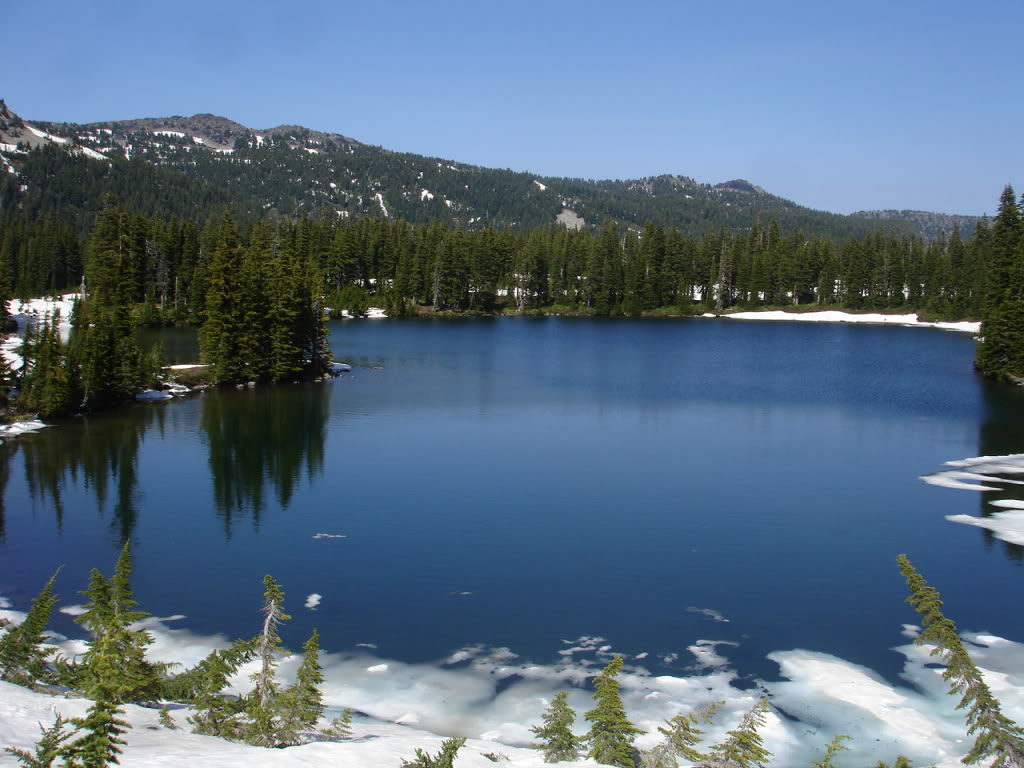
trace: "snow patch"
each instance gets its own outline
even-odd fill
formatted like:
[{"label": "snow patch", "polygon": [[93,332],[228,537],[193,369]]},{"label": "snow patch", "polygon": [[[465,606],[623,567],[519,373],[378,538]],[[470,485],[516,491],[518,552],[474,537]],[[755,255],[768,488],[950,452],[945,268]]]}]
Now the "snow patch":
[{"label": "snow patch", "polygon": [[832,310],[808,312],[803,313],[780,310],[759,311],[737,312],[719,315],[725,318],[747,320],[818,322],[843,323],[887,324],[920,327],[926,327],[977,334],[980,330],[980,322],[929,322],[919,321],[917,313],[905,314],[868,313],[858,314]]},{"label": "snow patch", "polygon": [[382,193],[378,192],[374,196],[380,206],[385,217],[389,217],[389,213],[383,199]]},{"label": "snow patch", "polygon": [[[0,425],[0,436],[5,437],[13,437],[24,434],[33,433],[48,426],[38,419],[26,421],[16,422],[5,425]],[[0,606],[1,607],[10,607],[8,606]]]},{"label": "snow patch", "polygon": [[164,401],[173,399],[173,395],[162,390],[147,389],[135,395],[135,400],[145,402],[149,402]]},{"label": "snow patch", "polygon": [[420,196],[421,202],[428,200],[432,200],[434,197],[433,193],[429,192],[430,191],[424,188],[420,192]]},{"label": "snow patch", "polygon": [[55,142],[59,144],[64,144],[68,142],[67,138],[56,136],[30,125],[26,124],[26,126],[32,133],[38,137],[47,139]]},{"label": "snow patch", "polygon": [[103,154],[88,147],[81,146],[77,149],[84,155],[93,159],[106,160],[107,158]]},{"label": "snow patch", "polygon": [[532,181],[538,187],[540,191],[546,191],[548,187],[536,179]]}]

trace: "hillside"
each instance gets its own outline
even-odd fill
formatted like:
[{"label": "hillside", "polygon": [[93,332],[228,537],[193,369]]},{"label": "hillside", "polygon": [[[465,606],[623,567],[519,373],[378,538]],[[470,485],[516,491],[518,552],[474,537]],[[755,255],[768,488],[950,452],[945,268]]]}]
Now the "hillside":
[{"label": "hillside", "polygon": [[834,237],[861,236],[875,230],[906,234],[922,232],[918,222],[898,217],[847,216],[809,209],[774,195],[743,179],[711,185],[679,174],[629,180],[591,180],[539,176],[531,173],[467,165],[444,159],[390,151],[345,136],[289,125],[259,130],[210,114],[110,121],[82,125],[23,120],[0,101],[0,163],[7,172],[0,184],[0,209],[20,208],[39,216],[56,214],[85,228],[106,194],[111,194],[144,213],[170,214],[202,219],[229,205],[243,218],[308,215],[402,218],[417,224],[439,219],[471,230],[485,224],[522,229],[553,224],[574,228],[595,228],[609,217],[636,229],[650,219],[697,236],[712,230],[745,231],[757,221],[777,220],[782,230]]},{"label": "hillside", "polygon": [[874,210],[872,211],[858,211],[851,214],[852,217],[858,217],[879,222],[901,222],[908,223],[927,240],[934,240],[942,234],[949,235],[957,228],[965,239],[972,236],[980,216],[957,215],[911,210]]}]

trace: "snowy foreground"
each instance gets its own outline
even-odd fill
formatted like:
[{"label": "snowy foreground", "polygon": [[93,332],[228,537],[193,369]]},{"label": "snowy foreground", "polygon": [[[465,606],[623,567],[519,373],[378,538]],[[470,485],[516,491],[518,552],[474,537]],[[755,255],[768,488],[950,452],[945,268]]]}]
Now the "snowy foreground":
[{"label": "snowy foreground", "polygon": [[976,334],[980,332],[980,322],[927,322],[918,320],[917,314],[851,313],[833,310],[806,312],[792,312],[777,310],[769,311],[757,311],[737,312],[719,315],[707,313],[702,317],[721,317],[731,319],[751,320],[841,323],[884,324],[914,327],[928,327]]},{"label": "snowy foreground", "polygon": [[[356,718],[353,738],[343,742],[321,742],[282,750],[262,749],[188,733],[183,711],[174,716],[181,730],[159,729],[156,711],[133,706],[126,713],[133,726],[121,764],[129,768],[178,765],[259,768],[264,766],[319,765],[396,768],[419,747],[436,753],[444,734],[470,737],[455,763],[458,768],[483,768],[494,764],[484,753],[505,754],[516,768],[542,768],[542,754],[524,747],[530,742],[529,726],[539,723],[541,713],[556,691],[569,690],[570,703],[578,713],[577,729],[586,727],[581,714],[593,705],[587,690],[579,686],[609,659],[614,650],[603,637],[585,637],[564,641],[560,664],[526,664],[507,648],[467,647],[434,664],[411,664],[382,658],[360,649],[322,655],[325,676],[324,697],[333,714],[346,705],[368,715]],[[894,650],[905,657],[903,684],[894,687],[867,669],[830,655],[806,650],[779,651],[768,657],[779,665],[782,681],[759,684],[785,718],[773,712],[763,733],[778,767],[809,766],[835,733],[852,735],[851,750],[839,760],[839,766],[863,766],[904,753],[917,765],[956,766],[969,745],[961,717],[926,649],[908,643]],[[656,744],[656,727],[667,718],[713,701],[727,702],[707,737],[716,742],[753,704],[761,692],[737,688],[739,677],[725,657],[730,645],[704,639],[688,647],[694,663],[683,676],[652,676],[642,667],[647,654],[631,656],[620,679],[624,704],[633,722],[649,732],[636,741],[641,748]],[[0,746],[29,747],[38,737],[38,723],[51,724],[54,711],[81,716],[88,703],[0,684]],[[1024,722],[1024,645],[982,633],[967,633],[968,647],[1009,717]],[[222,636],[202,636],[178,626],[184,616],[142,622],[155,638],[149,654],[154,658],[191,665],[227,640]],[[54,642],[66,655],[83,652],[84,642],[55,636]],[[284,658],[280,668],[284,678],[294,674],[299,658]],[[233,681],[236,690],[245,689],[251,669],[243,668]],[[23,612],[0,609],[0,617],[20,622]],[[918,628],[907,626],[903,637],[914,638]],[[65,606],[61,611],[77,615],[79,606]],[[14,765],[10,758],[0,756],[0,765]],[[595,765],[585,760],[571,765]]]}]

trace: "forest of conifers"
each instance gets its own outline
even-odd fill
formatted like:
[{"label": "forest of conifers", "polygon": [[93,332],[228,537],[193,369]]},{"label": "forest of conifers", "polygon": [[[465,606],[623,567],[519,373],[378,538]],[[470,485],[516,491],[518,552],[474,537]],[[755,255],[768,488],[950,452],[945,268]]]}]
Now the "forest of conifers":
[{"label": "forest of conifers", "polygon": [[[94,354],[140,360],[140,372],[90,398],[79,383],[83,402],[104,402],[128,394],[147,376],[141,353],[120,349],[118,340],[138,324],[195,324],[213,382],[275,381],[324,372],[327,354],[323,318],[327,308],[362,315],[370,305],[385,307],[389,314],[543,312],[603,315],[684,315],[700,311],[775,306],[840,307],[845,309],[923,311],[934,319],[983,318],[983,343],[979,345],[978,368],[996,377],[1024,376],[1024,242],[1021,211],[1012,188],[1005,189],[993,223],[980,222],[973,237],[964,241],[957,232],[927,243],[917,237],[877,234],[841,241],[781,231],[773,220],[740,233],[720,231],[697,237],[650,222],[640,232],[608,221],[597,231],[574,231],[551,226],[522,232],[488,227],[469,233],[439,221],[417,227],[400,219],[326,217],[256,222],[242,229],[227,212],[206,222],[143,216],[111,202],[99,215],[84,241],[59,219],[7,212],[0,228],[0,288],[9,297],[36,296],[86,286],[89,299],[83,306],[89,335],[111,335]],[[61,355],[55,340],[42,335],[36,350]],[[88,364],[100,372],[117,368],[95,360]],[[67,375],[74,386],[85,374]],[[58,368],[75,357],[73,347]]]}]

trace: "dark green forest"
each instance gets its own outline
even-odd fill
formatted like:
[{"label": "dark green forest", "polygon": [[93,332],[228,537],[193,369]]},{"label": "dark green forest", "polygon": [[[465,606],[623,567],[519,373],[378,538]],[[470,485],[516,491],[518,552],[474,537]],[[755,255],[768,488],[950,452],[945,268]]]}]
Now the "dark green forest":
[{"label": "dark green forest", "polygon": [[985,326],[977,367],[988,376],[1020,377],[1024,332],[1021,214],[1014,192],[1007,188],[994,223],[980,222],[969,241],[954,233],[927,243],[918,237],[878,234],[840,240],[783,231],[774,220],[743,233],[709,232],[698,237],[651,222],[638,232],[609,220],[596,232],[547,226],[528,231],[491,228],[467,232],[439,221],[417,226],[401,219],[320,217],[239,224],[229,212],[200,224],[188,218],[147,216],[108,201],[84,239],[57,216],[41,217],[22,211],[4,213],[0,233],[0,287],[6,296],[27,297],[75,289],[84,282],[87,298],[78,309],[72,343],[65,348],[46,322],[26,342],[31,368],[22,381],[21,404],[46,415],[111,406],[158,380],[159,350],[145,356],[132,339],[137,325],[188,324],[199,326],[201,346],[212,383],[275,382],[324,373],[328,356],[324,318],[329,312],[363,315],[369,306],[381,306],[392,316],[426,313],[558,313],[606,316],[679,315],[744,308],[784,307],[923,312],[933,319],[984,318]]}]

